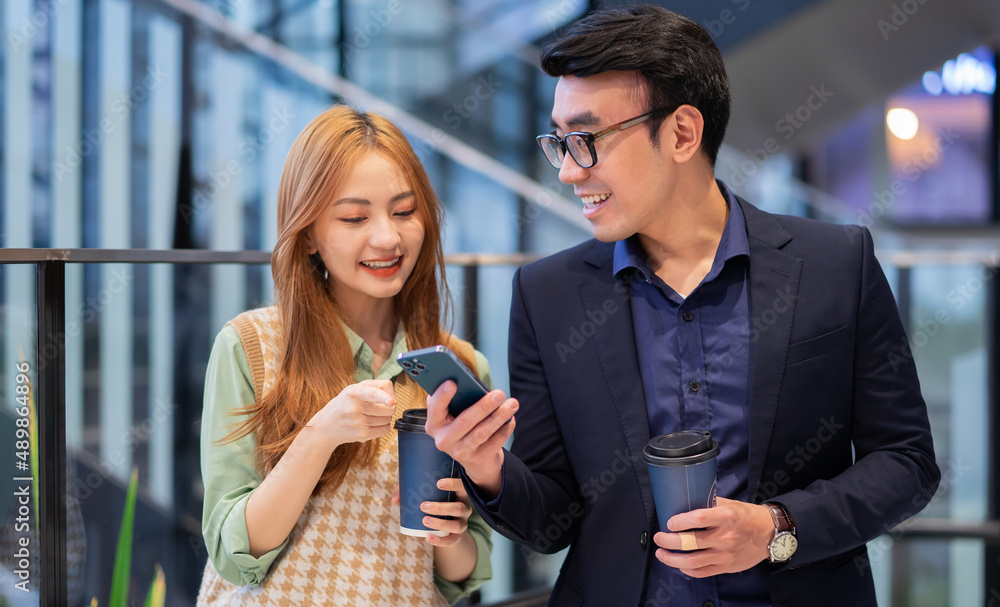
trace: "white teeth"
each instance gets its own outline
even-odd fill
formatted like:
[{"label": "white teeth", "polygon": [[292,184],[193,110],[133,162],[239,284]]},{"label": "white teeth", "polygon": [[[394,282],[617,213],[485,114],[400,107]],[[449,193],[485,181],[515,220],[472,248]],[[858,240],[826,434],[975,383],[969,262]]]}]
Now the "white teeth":
[{"label": "white teeth", "polygon": [[393,260],[385,261],[365,261],[361,262],[361,264],[372,269],[383,269],[395,266],[399,262],[400,258],[398,257]]},{"label": "white teeth", "polygon": [[586,206],[592,206],[602,202],[611,196],[610,192],[605,194],[601,194],[590,196],[580,197]]}]

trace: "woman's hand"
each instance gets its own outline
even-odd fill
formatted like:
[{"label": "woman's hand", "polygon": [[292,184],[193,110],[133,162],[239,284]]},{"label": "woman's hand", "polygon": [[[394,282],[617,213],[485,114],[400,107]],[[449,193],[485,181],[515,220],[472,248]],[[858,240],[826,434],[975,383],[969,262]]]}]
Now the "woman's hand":
[{"label": "woman's hand", "polygon": [[[445,478],[437,481],[437,488],[455,492],[458,499],[452,502],[422,502],[421,511],[431,516],[425,516],[422,523],[427,527],[435,530],[449,532],[444,538],[434,535],[425,536],[426,541],[434,546],[434,567],[438,574],[446,580],[459,584],[470,576],[477,564],[477,547],[472,537],[468,532],[468,520],[473,511],[460,478]],[[397,486],[392,499],[393,504],[399,504],[399,490]],[[453,516],[452,520],[437,518],[437,516]]]},{"label": "woman's hand", "polygon": [[[449,532],[447,536],[441,537],[434,535],[428,535],[426,539],[430,543],[436,546],[449,546],[458,542],[466,531],[468,527],[468,520],[472,510],[468,496],[463,486],[462,480],[458,478],[442,478],[437,483],[438,489],[455,492],[457,500],[450,502],[423,502],[420,507],[421,511],[432,516],[425,516],[422,521],[425,526],[435,530]],[[450,516],[455,518],[449,520],[438,518],[442,516]]]},{"label": "woman's hand", "polygon": [[[460,478],[444,478],[437,481],[437,488],[442,490],[455,492],[458,501],[450,502],[422,502],[420,507],[421,511],[431,516],[425,516],[422,522],[426,527],[439,531],[447,531],[449,535],[442,537],[434,535],[428,535],[426,539],[430,543],[436,546],[449,546],[459,541],[468,527],[468,519],[472,512],[468,496]],[[396,486],[391,504],[398,505],[400,500],[399,495],[399,487]],[[456,518],[450,520],[436,518],[440,516],[451,516]]]},{"label": "woman's hand", "polygon": [[257,557],[279,546],[290,533],[337,446],[351,442],[362,442],[387,434],[396,405],[391,380],[367,380],[346,387],[314,415],[294,440],[277,464],[251,494],[246,506],[246,522],[251,555]]},{"label": "woman's hand", "polygon": [[388,380],[365,380],[359,383],[350,385],[345,388],[310,419],[306,426],[333,449],[342,444],[367,441],[381,436],[391,431],[391,423],[396,404],[392,382]]}]

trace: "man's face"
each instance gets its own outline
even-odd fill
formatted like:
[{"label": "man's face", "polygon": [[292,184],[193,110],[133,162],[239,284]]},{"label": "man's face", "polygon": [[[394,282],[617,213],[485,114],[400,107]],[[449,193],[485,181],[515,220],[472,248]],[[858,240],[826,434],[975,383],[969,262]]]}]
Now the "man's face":
[{"label": "man's face", "polygon": [[[584,204],[583,215],[590,221],[595,238],[607,242],[613,242],[650,229],[664,222],[675,169],[669,154],[662,153],[670,148],[670,124],[672,117],[667,117],[657,135],[661,148],[654,148],[647,125],[643,124],[604,137],[595,142],[597,164],[589,169],[581,168],[567,153],[559,173],[559,180],[574,186],[574,191]],[[574,131],[596,132],[608,126],[646,113],[645,97],[635,73],[611,71],[584,78],[565,76],[559,78],[555,91],[552,121],[558,136]]]}]

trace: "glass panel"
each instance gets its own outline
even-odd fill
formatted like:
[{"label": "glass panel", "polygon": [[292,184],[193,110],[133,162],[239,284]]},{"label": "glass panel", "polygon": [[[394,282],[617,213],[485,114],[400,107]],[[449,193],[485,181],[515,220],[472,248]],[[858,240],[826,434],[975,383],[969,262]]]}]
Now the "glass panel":
[{"label": "glass panel", "polygon": [[[937,459],[943,477],[935,495],[914,496],[915,508],[927,504],[917,516],[979,522],[987,518],[989,478],[995,473],[989,469],[988,429],[983,420],[989,419],[988,402],[987,288],[997,272],[989,267],[973,264],[926,265],[910,270],[909,343],[897,363],[908,364],[907,357],[915,361],[928,408]],[[868,543],[881,604],[906,606],[982,604],[985,565],[983,543],[975,541],[908,540],[894,543],[892,533]],[[886,274],[898,274],[889,265]]]},{"label": "glass panel", "polygon": [[931,607],[987,604],[984,598],[984,543],[978,540],[958,539],[954,540],[920,539],[893,540],[888,534],[872,541],[868,546],[872,569],[876,572],[876,587],[879,605],[894,607]]},{"label": "glass panel", "polygon": [[988,405],[986,286],[994,274],[980,265],[920,266],[912,271],[912,304],[909,331],[910,349],[917,366],[923,394],[928,406],[938,463],[943,475],[942,482],[933,500],[920,515],[981,522],[987,514],[989,469],[987,425],[981,422],[989,418]]},{"label": "glass panel", "polygon": [[[169,603],[193,604],[207,556],[200,536],[201,492],[197,423],[200,418],[205,366],[218,326],[209,325],[214,301],[223,296],[212,286],[211,266],[167,265],[89,264],[69,266],[67,273],[67,445],[68,457],[67,526],[72,605],[87,603],[92,596],[106,603],[130,470],[137,470],[139,486],[134,532],[131,579],[133,598],[145,595],[158,565],[165,573]],[[266,304],[272,288],[268,266],[230,266],[246,277],[247,288],[224,296],[235,300],[239,310]]]}]

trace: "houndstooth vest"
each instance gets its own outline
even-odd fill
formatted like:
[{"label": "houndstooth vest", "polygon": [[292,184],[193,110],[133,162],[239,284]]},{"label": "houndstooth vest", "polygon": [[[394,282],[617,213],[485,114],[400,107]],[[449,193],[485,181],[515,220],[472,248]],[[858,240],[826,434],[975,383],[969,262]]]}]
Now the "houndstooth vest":
[{"label": "houndstooth vest", "polygon": [[[222,579],[208,560],[197,602],[198,606],[219,605],[396,605],[447,606],[446,601],[434,584],[432,546],[422,539],[403,535],[399,531],[399,508],[389,503],[397,482],[397,434],[390,432],[380,438],[376,457],[365,466],[353,465],[337,489],[326,486],[309,500],[290,535],[288,544],[272,565],[265,579],[257,586],[237,586]],[[255,396],[265,393],[275,382],[280,345],[280,324],[276,307],[269,307],[243,313],[231,322],[240,334],[254,377]],[[403,373],[395,382],[394,393],[398,404],[393,423],[405,409],[426,407],[425,393]],[[452,338],[450,345],[472,349],[469,345]]]}]

